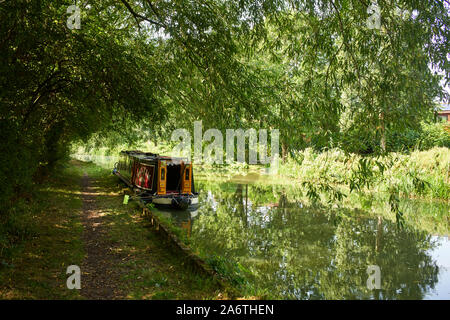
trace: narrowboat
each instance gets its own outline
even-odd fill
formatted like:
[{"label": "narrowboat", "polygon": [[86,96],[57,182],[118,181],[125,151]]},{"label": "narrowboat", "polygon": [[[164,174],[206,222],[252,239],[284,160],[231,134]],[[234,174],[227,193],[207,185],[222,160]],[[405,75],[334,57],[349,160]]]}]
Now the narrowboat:
[{"label": "narrowboat", "polygon": [[141,199],[145,202],[150,202],[160,207],[168,207],[186,210],[196,210],[198,207],[198,193],[195,192],[193,172],[193,164],[186,158],[172,157],[162,156],[154,153],[138,151],[121,151],[119,160],[115,165],[113,172],[117,176],[138,194]]}]

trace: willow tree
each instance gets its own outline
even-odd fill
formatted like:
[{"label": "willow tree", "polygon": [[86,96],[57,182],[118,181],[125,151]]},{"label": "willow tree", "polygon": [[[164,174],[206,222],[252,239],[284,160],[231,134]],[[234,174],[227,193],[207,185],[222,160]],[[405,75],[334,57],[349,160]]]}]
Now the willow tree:
[{"label": "willow tree", "polygon": [[[369,2],[358,0],[329,1],[227,0],[188,1],[112,0],[99,1],[87,0],[79,3],[81,28],[69,29],[67,23],[71,13],[66,11],[74,2],[61,0],[19,0],[1,2],[0,79],[0,128],[3,139],[0,156],[0,175],[3,181],[0,199],[2,204],[11,203],[32,183],[31,179],[46,171],[67,149],[68,143],[100,131],[120,130],[143,119],[152,129],[170,132],[170,128],[190,125],[193,120],[204,120],[204,127],[276,127],[280,129],[285,146],[294,149],[302,147],[303,133],[308,133],[311,138],[326,136],[320,143],[330,143],[330,137],[342,134],[353,142],[359,137],[377,132],[376,138],[381,141],[385,131],[412,125],[417,114],[431,109],[433,99],[444,94],[436,76],[431,73],[430,67],[443,71],[448,80],[448,4],[437,1],[378,1],[380,24],[379,29],[367,28]],[[347,121],[346,130],[339,129],[344,110]]]},{"label": "willow tree", "polygon": [[12,205],[30,189],[33,183],[40,180],[68,150],[68,144],[75,139],[86,137],[99,130],[118,126],[126,119],[138,119],[143,115],[150,117],[157,113],[159,103],[154,95],[157,80],[152,75],[154,71],[148,54],[150,46],[143,46],[134,26],[117,29],[117,24],[126,19],[125,12],[94,4],[90,8],[92,14],[82,11],[82,24],[80,29],[69,29],[66,23],[70,16],[66,10],[72,3],[68,1],[3,1],[0,5],[0,15],[2,22],[0,29],[1,38],[0,51],[1,60],[0,69],[0,109],[0,133],[3,139],[0,149],[0,175],[2,180],[0,200],[3,209]]},{"label": "willow tree", "polygon": [[431,70],[442,70],[448,80],[448,3],[436,1],[378,1],[377,5],[358,0],[332,1],[205,1],[201,3],[186,1],[122,1],[138,24],[147,26],[147,31],[163,35],[166,58],[173,62],[163,71],[170,85],[166,90],[166,108],[179,118],[171,124],[188,123],[195,119],[202,119],[211,126],[220,128],[231,123],[235,126],[278,126],[282,131],[285,144],[294,148],[301,147],[307,130],[310,139],[323,146],[331,142],[348,144],[370,145],[372,153],[384,151],[384,139],[386,131],[401,130],[415,125],[422,115],[433,110],[435,98],[445,99],[438,77]]}]

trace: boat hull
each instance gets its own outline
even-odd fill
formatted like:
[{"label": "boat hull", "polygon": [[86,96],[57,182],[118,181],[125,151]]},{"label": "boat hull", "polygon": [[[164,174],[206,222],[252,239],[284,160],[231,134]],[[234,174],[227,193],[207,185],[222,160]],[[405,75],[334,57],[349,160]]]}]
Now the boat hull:
[{"label": "boat hull", "polygon": [[199,205],[198,194],[182,194],[176,193],[164,195],[151,195],[144,189],[132,184],[116,170],[114,170],[113,173],[115,175],[131,189],[141,191],[140,196],[142,200],[146,203],[151,203],[158,207],[163,208],[167,208],[184,210],[193,211],[198,209]]},{"label": "boat hull", "polygon": [[156,196],[146,201],[153,203],[155,206],[163,208],[171,208],[185,210],[197,210],[199,205],[198,199],[198,195],[183,196],[185,195],[176,195],[172,196],[168,196],[160,197]]}]

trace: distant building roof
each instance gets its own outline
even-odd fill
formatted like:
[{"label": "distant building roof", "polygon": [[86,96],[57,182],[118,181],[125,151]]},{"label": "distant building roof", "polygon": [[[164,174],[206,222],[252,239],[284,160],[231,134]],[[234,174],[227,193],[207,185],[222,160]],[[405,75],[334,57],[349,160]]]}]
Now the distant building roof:
[{"label": "distant building roof", "polygon": [[450,104],[446,103],[448,104],[442,104],[440,108],[439,107],[439,111],[450,111]]}]

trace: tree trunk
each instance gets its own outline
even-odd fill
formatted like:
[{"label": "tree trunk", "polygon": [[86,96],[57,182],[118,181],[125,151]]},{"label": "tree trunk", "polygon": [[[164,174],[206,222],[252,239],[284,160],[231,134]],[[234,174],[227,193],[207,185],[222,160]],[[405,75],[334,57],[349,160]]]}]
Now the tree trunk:
[{"label": "tree trunk", "polygon": [[288,148],[287,144],[284,141],[282,144],[282,161],[285,162],[287,158]]},{"label": "tree trunk", "polygon": [[384,118],[384,114],[383,111],[380,115],[380,128],[381,136],[380,143],[380,147],[383,153],[387,152],[386,151],[386,138],[385,125]]}]

